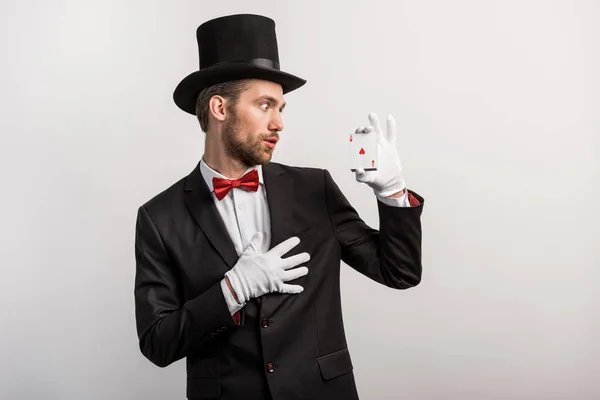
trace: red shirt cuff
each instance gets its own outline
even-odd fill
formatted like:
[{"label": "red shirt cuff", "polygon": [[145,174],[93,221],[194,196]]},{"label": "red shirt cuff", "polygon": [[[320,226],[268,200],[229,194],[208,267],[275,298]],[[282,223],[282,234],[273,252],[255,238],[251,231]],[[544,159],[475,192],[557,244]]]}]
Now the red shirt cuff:
[{"label": "red shirt cuff", "polygon": [[408,195],[409,200],[410,204],[411,207],[420,205],[419,199],[418,201],[415,196],[409,192]]}]

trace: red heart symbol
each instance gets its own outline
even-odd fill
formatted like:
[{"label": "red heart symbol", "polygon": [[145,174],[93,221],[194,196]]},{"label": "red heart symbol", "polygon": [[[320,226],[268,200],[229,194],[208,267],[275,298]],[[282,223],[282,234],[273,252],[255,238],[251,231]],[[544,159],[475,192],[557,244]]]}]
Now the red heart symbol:
[{"label": "red heart symbol", "polygon": [[361,148],[359,152],[360,155],[364,155],[365,153],[365,152],[364,148]]},{"label": "red heart symbol", "polygon": [[354,141],[353,140],[353,138],[351,134],[350,136],[350,142]]}]

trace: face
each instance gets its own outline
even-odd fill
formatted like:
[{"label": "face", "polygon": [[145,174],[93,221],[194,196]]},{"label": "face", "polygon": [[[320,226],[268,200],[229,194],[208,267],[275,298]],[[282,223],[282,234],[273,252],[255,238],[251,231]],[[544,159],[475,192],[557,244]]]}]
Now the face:
[{"label": "face", "polygon": [[223,127],[222,138],[225,150],[230,157],[238,161],[247,168],[259,164],[266,164],[271,160],[274,149],[279,138],[278,132],[284,129],[281,114],[285,105],[281,85],[272,82],[260,80],[249,80],[247,89],[240,96],[237,103],[233,109],[228,110]]}]

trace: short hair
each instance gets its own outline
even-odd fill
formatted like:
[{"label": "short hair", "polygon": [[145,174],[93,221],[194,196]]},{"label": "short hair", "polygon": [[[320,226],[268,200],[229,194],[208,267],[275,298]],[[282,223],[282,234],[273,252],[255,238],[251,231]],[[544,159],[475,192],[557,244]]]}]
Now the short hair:
[{"label": "short hair", "polygon": [[[202,131],[207,132],[209,123],[209,102],[212,97],[216,95],[222,96],[229,101],[229,106],[233,107],[237,104],[240,94],[247,88],[248,84],[246,80],[235,80],[212,85],[202,90],[197,97],[195,112],[201,127]],[[230,111],[231,107],[226,109]]]}]

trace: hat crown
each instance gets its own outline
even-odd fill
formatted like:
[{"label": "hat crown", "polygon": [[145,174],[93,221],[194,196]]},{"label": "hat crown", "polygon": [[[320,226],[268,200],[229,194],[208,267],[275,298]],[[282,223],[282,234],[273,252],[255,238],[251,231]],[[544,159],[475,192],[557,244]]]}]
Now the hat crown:
[{"label": "hat crown", "polygon": [[240,14],[221,17],[208,21],[198,27],[196,32],[199,54],[199,64],[201,70],[218,64],[246,62],[257,60],[268,63],[272,68],[279,69],[279,58],[275,24],[273,20],[264,16],[249,14]]},{"label": "hat crown", "polygon": [[207,87],[224,82],[246,79],[257,79],[270,81],[280,84],[284,94],[297,89],[305,84],[305,80],[280,69],[278,47],[274,20],[264,16],[251,14],[237,14],[215,18],[204,23],[197,28],[196,35],[198,44],[200,69],[189,74],[177,85],[173,94],[173,98],[178,107],[190,114],[195,115],[196,105],[199,93]]}]

